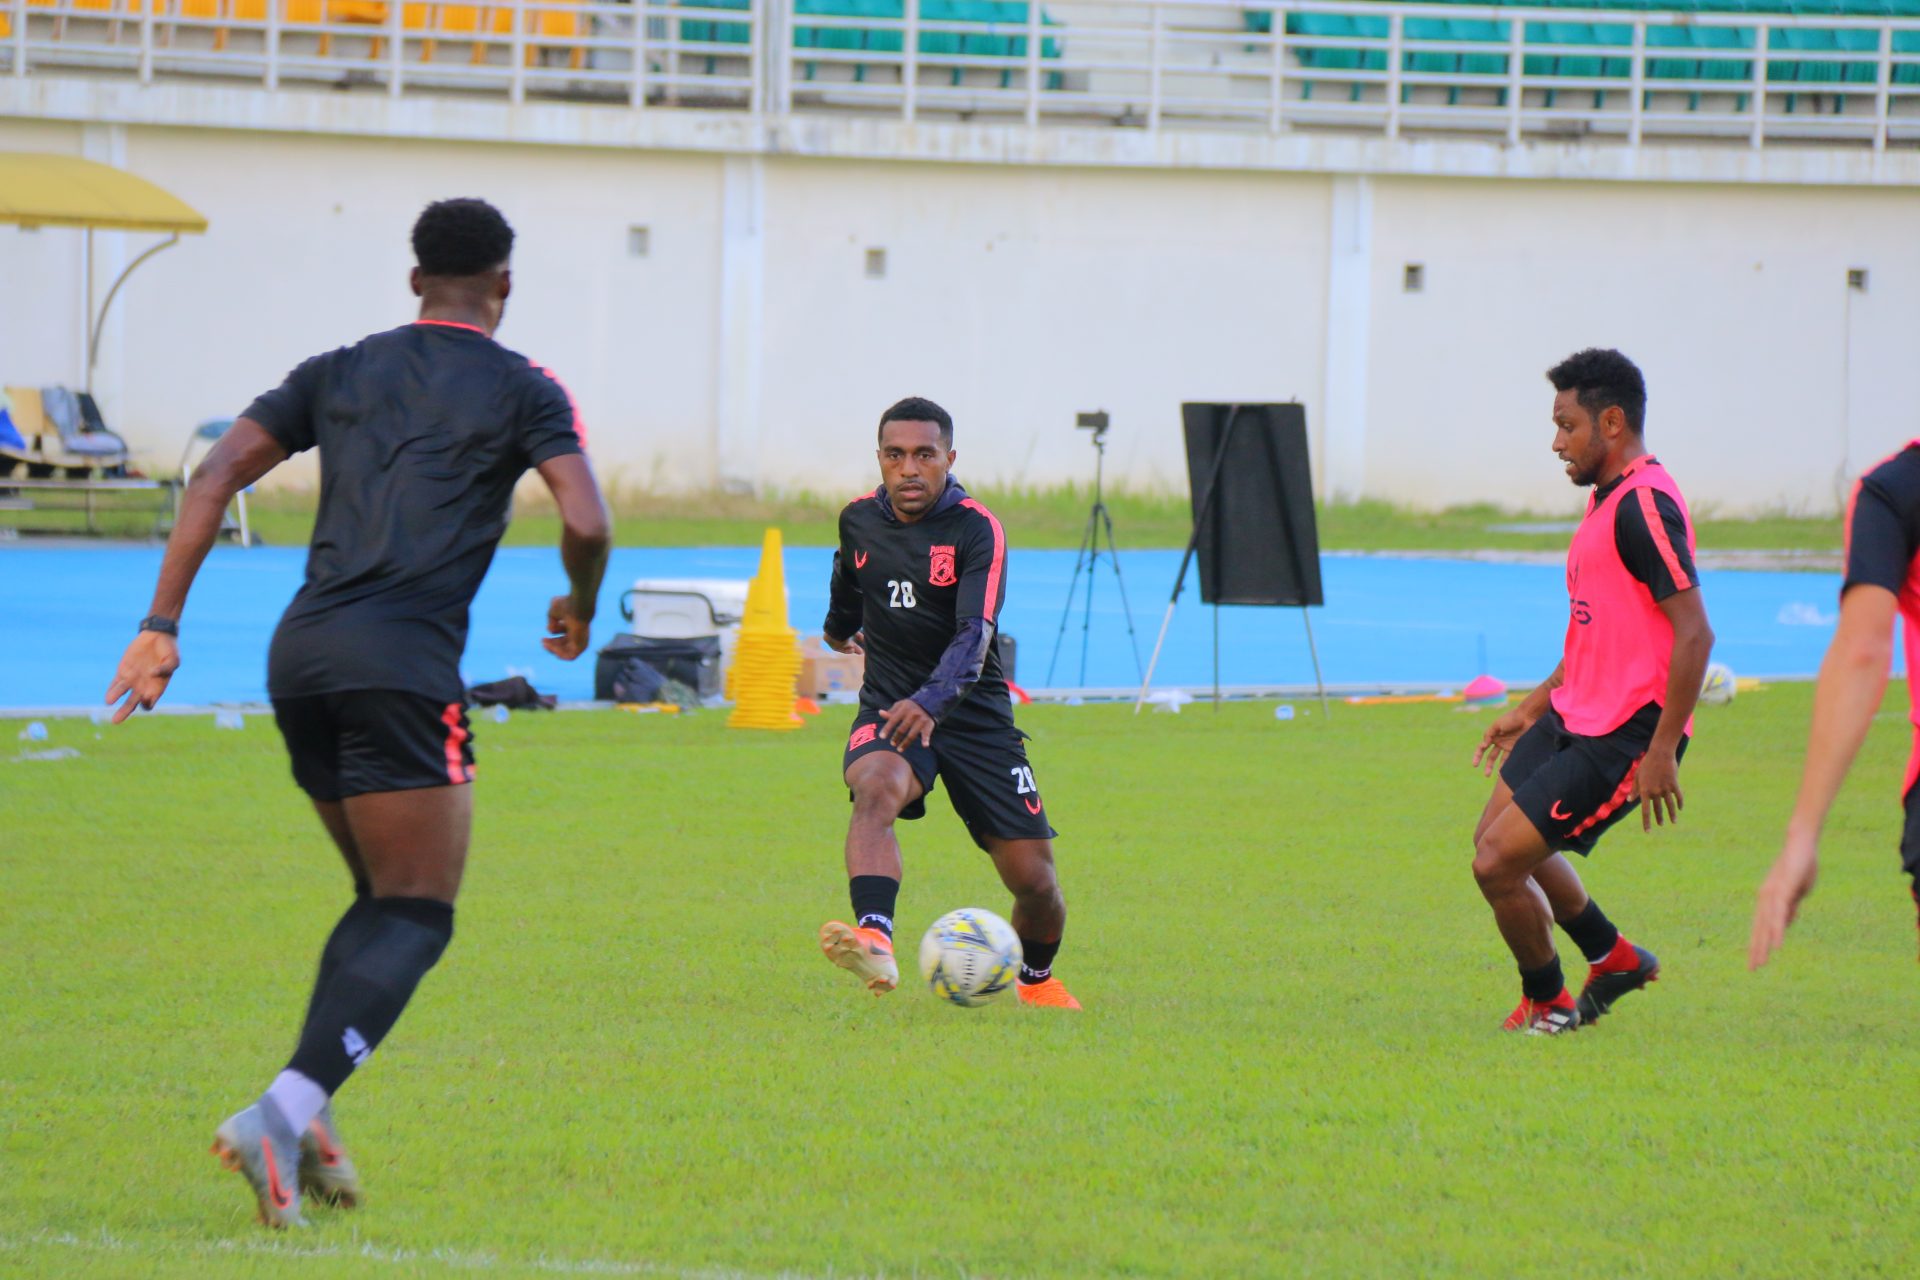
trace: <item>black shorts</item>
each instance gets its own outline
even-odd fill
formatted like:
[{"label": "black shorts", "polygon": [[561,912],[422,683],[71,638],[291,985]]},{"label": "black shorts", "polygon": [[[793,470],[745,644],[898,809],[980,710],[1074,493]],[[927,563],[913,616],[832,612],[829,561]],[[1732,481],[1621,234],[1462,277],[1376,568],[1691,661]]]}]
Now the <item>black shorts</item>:
[{"label": "black shorts", "polygon": [[[1590,737],[1569,733],[1557,712],[1550,707],[1516,743],[1500,773],[1513,793],[1513,802],[1543,836],[1551,850],[1589,854],[1602,834],[1639,805],[1634,793],[1639,762],[1647,750],[1660,716],[1660,706],[1649,702],[1609,735]],[[1676,756],[1683,759],[1689,741],[1683,737]]]},{"label": "black shorts", "polygon": [[275,718],[291,757],[294,780],[313,800],[330,802],[357,795],[471,783],[474,773],[472,738],[464,706],[415,693],[390,690],[359,690],[273,699]]},{"label": "black shorts", "polygon": [[[930,747],[922,747],[916,737],[903,754],[923,789],[923,795],[907,805],[898,816],[912,821],[925,815],[925,799],[939,779],[945,782],[952,806],[976,844],[985,851],[988,838],[1008,840],[1050,839],[1058,835],[1050,825],[1024,747],[1024,734],[1010,723],[979,727],[949,723],[935,727]],[[863,709],[854,722],[843,761],[843,772],[862,756],[893,749],[880,735],[880,713]]]},{"label": "black shorts", "polygon": [[1916,784],[1903,798],[1905,816],[1900,851],[1904,870],[1914,880],[1916,897],[1920,901],[1920,784]]}]

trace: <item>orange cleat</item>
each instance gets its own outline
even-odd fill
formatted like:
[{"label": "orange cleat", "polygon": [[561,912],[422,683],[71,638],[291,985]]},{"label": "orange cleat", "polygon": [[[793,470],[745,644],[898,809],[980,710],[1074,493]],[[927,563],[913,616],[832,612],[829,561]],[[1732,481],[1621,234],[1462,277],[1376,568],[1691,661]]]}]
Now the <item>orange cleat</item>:
[{"label": "orange cleat", "polygon": [[1042,982],[1033,984],[1017,983],[1018,999],[1025,1005],[1079,1010],[1083,1008],[1058,978],[1050,976]]},{"label": "orange cleat", "polygon": [[854,974],[877,998],[897,988],[899,977],[891,939],[882,931],[870,928],[857,928],[839,921],[831,921],[820,927],[819,940],[822,951],[834,964]]}]

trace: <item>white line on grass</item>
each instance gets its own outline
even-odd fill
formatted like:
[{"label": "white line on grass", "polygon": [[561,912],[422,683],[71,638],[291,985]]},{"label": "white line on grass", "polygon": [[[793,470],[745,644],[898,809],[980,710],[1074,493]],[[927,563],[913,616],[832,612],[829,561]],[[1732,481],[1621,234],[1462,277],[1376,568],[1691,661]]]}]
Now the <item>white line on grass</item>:
[{"label": "white line on grass", "polygon": [[50,1246],[92,1252],[200,1257],[242,1254],[267,1257],[355,1260],[399,1266],[432,1263],[464,1271],[535,1272],[564,1275],[670,1277],[674,1280],[877,1280],[881,1278],[830,1271],[815,1275],[793,1271],[751,1272],[725,1268],[684,1268],[664,1264],[601,1259],[556,1258],[544,1254],[528,1259],[505,1258],[491,1253],[442,1248],[419,1250],[385,1248],[369,1243],[343,1245],[295,1243],[264,1239],[156,1243],[122,1239],[103,1231],[85,1236],[64,1232],[42,1231],[23,1237],[0,1237],[0,1252]]}]

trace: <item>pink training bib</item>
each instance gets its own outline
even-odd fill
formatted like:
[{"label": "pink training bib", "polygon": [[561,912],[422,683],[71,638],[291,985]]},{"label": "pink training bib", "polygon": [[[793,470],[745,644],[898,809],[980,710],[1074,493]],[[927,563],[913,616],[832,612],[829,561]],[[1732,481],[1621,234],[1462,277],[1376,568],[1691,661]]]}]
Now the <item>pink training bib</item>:
[{"label": "pink training bib", "polygon": [[1588,511],[1570,546],[1566,568],[1570,611],[1564,651],[1564,680],[1551,694],[1551,702],[1572,734],[1600,737],[1613,731],[1649,702],[1664,706],[1673,645],[1672,625],[1653,598],[1649,587],[1633,576],[1619,555],[1615,533],[1615,515],[1621,502],[1640,503],[1649,530],[1680,590],[1696,586],[1676,553],[1654,502],[1655,492],[1666,493],[1679,505],[1685,524],[1689,561],[1694,547],[1694,532],[1684,499],[1669,475],[1649,454],[1630,463],[1616,486],[1601,503],[1590,495]]}]

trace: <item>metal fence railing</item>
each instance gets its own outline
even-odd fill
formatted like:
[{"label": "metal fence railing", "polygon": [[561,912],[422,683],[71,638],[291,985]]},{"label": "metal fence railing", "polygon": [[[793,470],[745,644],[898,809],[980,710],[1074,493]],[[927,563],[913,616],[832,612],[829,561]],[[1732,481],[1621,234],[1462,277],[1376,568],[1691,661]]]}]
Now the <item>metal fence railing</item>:
[{"label": "metal fence railing", "polygon": [[112,75],[159,81],[248,81],[270,89],[305,85],[401,95],[530,98],[779,114],[822,112],[907,121],[937,119],[1270,133],[1319,128],[1391,137],[1443,134],[1522,138],[1719,138],[1751,145],[1812,141],[1879,148],[1920,142],[1920,17],[1768,12],[1660,12],[1642,9],[1250,0],[1234,5],[1182,0],[1125,0],[1048,4],[995,0],[510,0],[463,5],[356,0],[0,0],[0,73],[17,77]]}]

